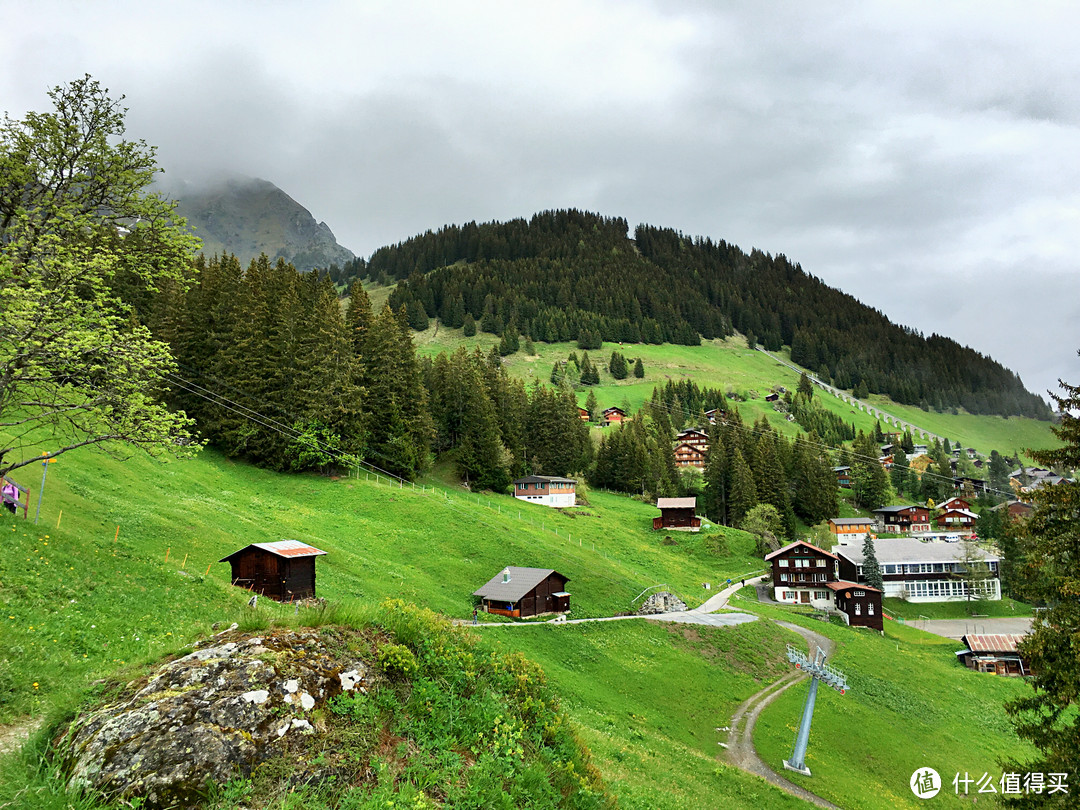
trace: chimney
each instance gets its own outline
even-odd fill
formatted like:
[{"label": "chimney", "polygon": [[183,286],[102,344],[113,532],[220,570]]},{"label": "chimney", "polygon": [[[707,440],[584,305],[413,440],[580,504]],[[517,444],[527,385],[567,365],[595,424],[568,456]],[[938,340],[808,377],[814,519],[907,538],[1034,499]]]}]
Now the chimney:
[{"label": "chimney", "polygon": [[504,584],[510,582],[511,580],[509,569],[508,566],[502,573],[502,581]]}]

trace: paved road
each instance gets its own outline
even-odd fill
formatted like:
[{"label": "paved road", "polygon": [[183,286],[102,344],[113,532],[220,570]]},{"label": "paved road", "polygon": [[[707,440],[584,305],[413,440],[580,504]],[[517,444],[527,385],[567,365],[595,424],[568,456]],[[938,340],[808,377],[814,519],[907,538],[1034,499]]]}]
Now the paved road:
[{"label": "paved road", "polygon": [[906,624],[943,637],[958,639],[967,634],[1029,634],[1032,621],[1031,617],[1005,617],[1003,618],[972,618],[952,620],[929,620],[905,621]]}]

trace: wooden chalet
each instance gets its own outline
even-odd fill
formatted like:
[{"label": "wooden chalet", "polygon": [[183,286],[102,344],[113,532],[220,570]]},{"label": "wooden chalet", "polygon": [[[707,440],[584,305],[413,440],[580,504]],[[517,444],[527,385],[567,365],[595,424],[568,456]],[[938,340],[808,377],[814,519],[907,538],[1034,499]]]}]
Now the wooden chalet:
[{"label": "wooden chalet", "polygon": [[563,613],[569,611],[569,594],[566,590],[567,577],[551,569],[519,567],[508,566],[484,585],[473,592],[473,596],[479,597],[483,611],[516,618],[534,616],[546,613]]},{"label": "wooden chalet", "polygon": [[876,518],[878,531],[885,533],[905,534],[927,532],[931,530],[929,512],[925,506],[911,505],[896,506],[884,507],[874,510]]},{"label": "wooden chalet", "polygon": [[965,509],[955,508],[948,509],[934,518],[939,528],[949,530],[972,531],[977,519],[977,515]]},{"label": "wooden chalet", "polygon": [[1020,654],[1017,646],[1025,637],[1019,634],[967,634],[960,639],[967,649],[956,652],[957,658],[966,666],[972,670],[1006,676],[1027,676],[1032,674],[1029,661]]},{"label": "wooden chalet", "polygon": [[774,402],[779,401],[780,395],[776,393],[771,393],[765,396],[765,402]]},{"label": "wooden chalet", "polygon": [[579,418],[584,421],[589,421],[590,417],[588,410],[579,406],[578,408],[579,414]]},{"label": "wooden chalet", "polygon": [[683,443],[698,447],[702,449],[707,449],[709,440],[707,433],[697,428],[690,428],[679,431],[677,435],[676,442]]},{"label": "wooden chalet", "polygon": [[232,571],[232,584],[246,588],[260,595],[284,602],[315,597],[315,558],[327,553],[293,539],[269,543],[254,543],[218,561],[230,563]]},{"label": "wooden chalet", "polygon": [[704,415],[710,424],[715,424],[718,419],[723,420],[725,413],[718,408],[714,408],[709,410],[705,411]]},{"label": "wooden chalet", "polygon": [[848,626],[862,626],[883,632],[882,591],[865,584],[859,584],[849,581],[839,580],[825,585],[834,595],[834,604],[844,617]]},{"label": "wooden chalet", "polygon": [[686,443],[678,444],[674,449],[674,462],[676,467],[687,467],[704,468],[705,464],[705,449],[700,446]]},{"label": "wooden chalet", "polygon": [[841,488],[850,489],[852,485],[851,476],[851,470],[850,466],[839,466],[832,468],[837,478],[837,485]]},{"label": "wooden chalet", "polygon": [[686,498],[658,498],[657,506],[661,511],[661,515],[653,519],[653,530],[668,529],[682,531],[696,532],[700,530],[701,520],[696,514],[696,498],[691,496]]},{"label": "wooden chalet", "polygon": [[827,583],[838,579],[837,556],[804,541],[796,541],[764,556],[766,562],[771,563],[774,598],[777,602],[807,604],[817,607],[827,607],[833,603],[832,595],[827,587]]},{"label": "wooden chalet", "polygon": [[607,408],[603,411],[602,425],[614,424],[620,424],[629,418],[627,413],[622,409],[616,406]]},{"label": "wooden chalet", "polygon": [[971,510],[971,502],[961,497],[953,496],[937,505],[937,509],[941,511],[948,511],[954,509]]},{"label": "wooden chalet", "polygon": [[875,522],[873,518],[835,518],[829,520],[829,532],[835,536],[840,544],[862,540],[866,535],[875,532]]},{"label": "wooden chalet", "polygon": [[1008,519],[1013,520],[1017,520],[1030,514],[1035,508],[1031,505],[1019,500],[1011,500],[990,508],[990,511],[997,511],[1006,510]]}]

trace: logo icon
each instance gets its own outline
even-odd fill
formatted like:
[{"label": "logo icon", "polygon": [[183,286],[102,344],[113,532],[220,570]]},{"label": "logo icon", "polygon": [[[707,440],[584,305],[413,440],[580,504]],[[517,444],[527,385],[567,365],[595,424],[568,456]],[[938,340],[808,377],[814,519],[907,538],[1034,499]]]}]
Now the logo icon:
[{"label": "logo icon", "polygon": [[928,799],[937,795],[941,788],[941,778],[937,771],[931,768],[922,768],[915,771],[912,775],[910,781],[910,787],[915,796],[921,799]]}]

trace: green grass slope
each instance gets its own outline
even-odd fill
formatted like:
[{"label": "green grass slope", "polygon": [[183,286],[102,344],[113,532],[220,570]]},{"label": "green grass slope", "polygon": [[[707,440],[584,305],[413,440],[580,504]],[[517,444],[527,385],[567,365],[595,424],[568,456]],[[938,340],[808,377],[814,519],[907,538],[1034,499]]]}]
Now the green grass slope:
[{"label": "green grass slope", "polygon": [[[603,492],[589,494],[590,505],[562,513],[499,496],[481,497],[444,488],[416,491],[366,480],[276,475],[206,452],[193,461],[156,463],[140,457],[121,462],[91,450],[66,455],[51,467],[39,526],[5,515],[0,522],[6,553],[0,557],[0,617],[4,647],[0,657],[0,721],[68,712],[99,678],[126,679],[139,667],[210,631],[211,623],[256,620],[219,558],[249,543],[295,537],[330,552],[318,565],[318,594],[338,604],[365,606],[396,596],[459,618],[471,614],[471,592],[507,564],[553,567],[570,577],[574,616],[608,615],[630,609],[641,590],[662,583],[694,604],[709,594],[700,585],[740,577],[760,568],[747,534],[724,531],[731,554],[720,557],[709,551],[708,535],[673,535],[674,546],[650,529],[653,506]],[[468,630],[490,649],[522,652],[542,665],[607,781],[623,807],[788,807],[802,804],[721,762],[718,743],[736,705],[787,669],[782,651],[792,634],[765,621],[733,629],[671,627],[637,619],[623,622]],[[948,745],[958,752],[941,762],[971,761],[970,770],[1017,746],[1001,722],[980,722],[977,711],[996,717],[1000,697],[1022,684],[994,684],[977,705],[972,676],[950,660],[953,645],[940,645],[931,668],[911,636],[867,637],[846,628],[833,628],[841,648],[836,663],[887,695],[874,703],[871,690],[854,688],[846,705],[858,707],[851,745],[829,756],[860,797],[894,780],[896,768],[877,774],[874,763],[909,744],[901,704],[890,724],[870,721],[903,688],[918,693],[926,750],[936,756]],[[763,726],[761,746],[771,761],[792,735],[780,728],[794,717],[783,699],[769,714],[776,726]],[[953,715],[976,725],[962,741],[931,737],[932,723]],[[260,600],[259,621],[292,619],[294,609]],[[32,791],[44,785],[18,768],[7,768],[3,779],[26,780]],[[854,756],[858,746],[878,752],[872,759]],[[32,467],[18,478],[37,489]]]}]

